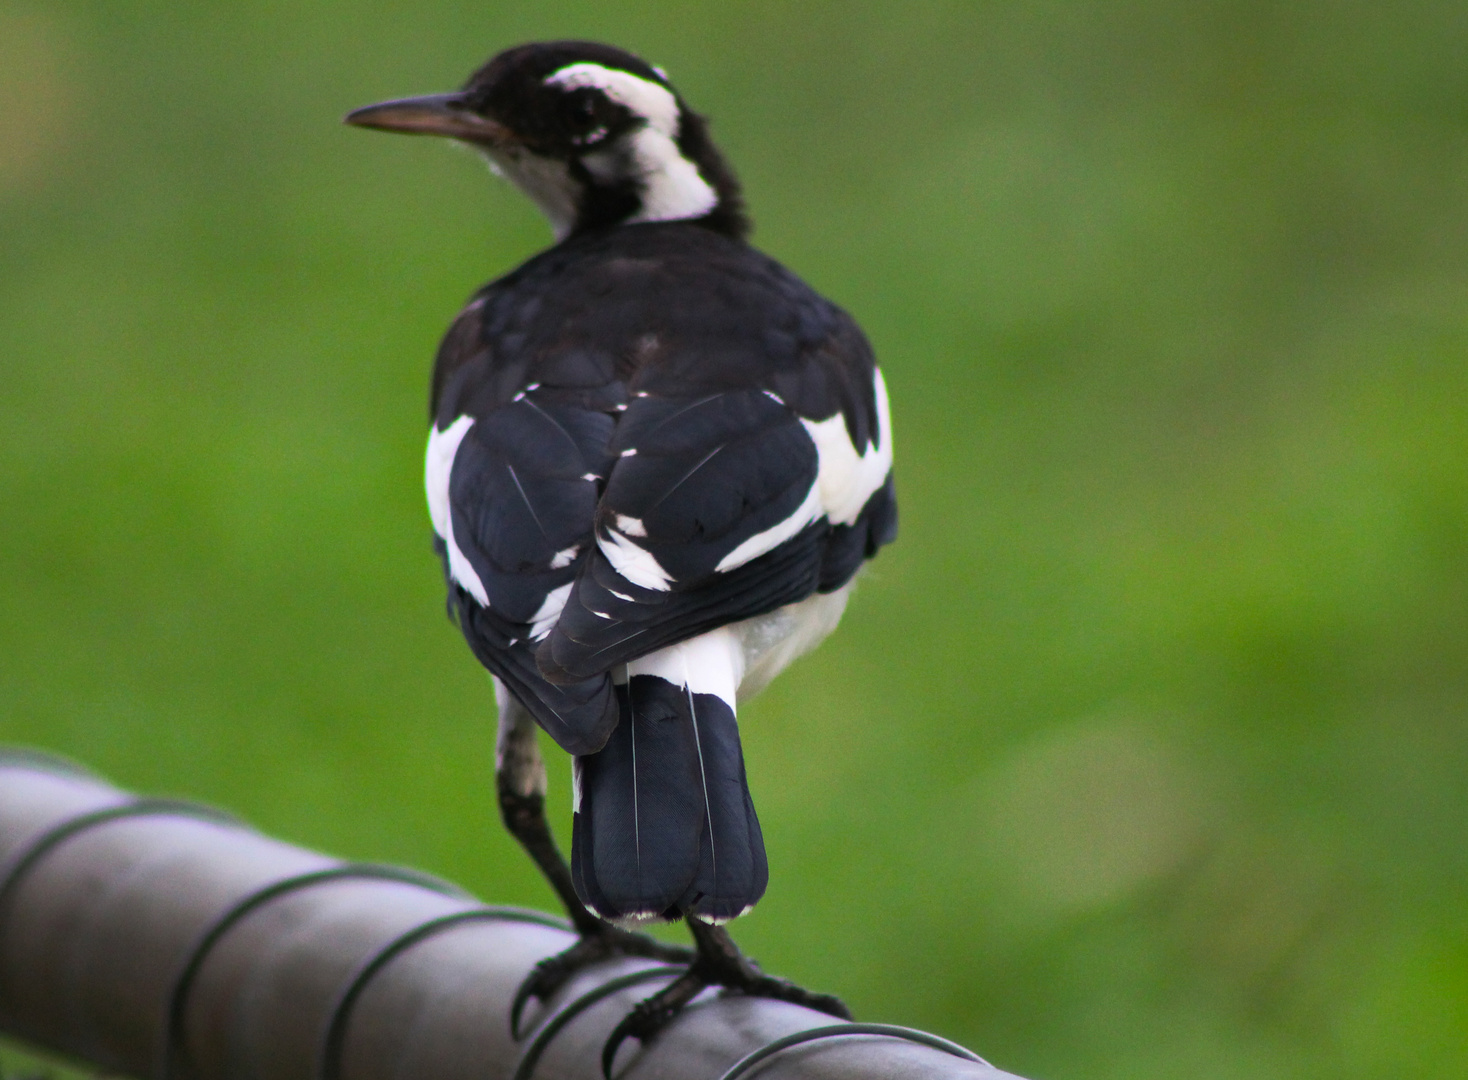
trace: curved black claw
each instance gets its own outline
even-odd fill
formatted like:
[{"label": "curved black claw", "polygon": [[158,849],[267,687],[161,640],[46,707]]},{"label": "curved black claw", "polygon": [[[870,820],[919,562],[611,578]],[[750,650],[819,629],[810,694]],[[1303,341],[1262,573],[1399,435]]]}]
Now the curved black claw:
[{"label": "curved black claw", "polygon": [[684,1006],[709,985],[707,978],[698,972],[695,967],[686,972],[667,987],[635,1005],[611,1033],[604,1046],[601,1058],[602,1072],[605,1080],[611,1080],[612,1070],[617,1051],[625,1040],[630,1037],[646,1044],[682,1010]]},{"label": "curved black claw", "polygon": [[692,949],[607,925],[604,930],[586,934],[570,947],[539,962],[522,982],[514,997],[510,1013],[511,1037],[518,1041],[521,1037],[520,1020],[530,1000],[546,1001],[580,970],[594,963],[617,956],[635,956],[675,963],[690,963],[695,955]]},{"label": "curved black claw", "polygon": [[725,992],[777,999],[804,1006],[847,1021],[852,1019],[850,1011],[839,998],[828,994],[814,993],[786,980],[762,974],[745,958],[734,968],[711,964],[708,956],[701,956],[688,971],[667,987],[636,1005],[613,1030],[604,1045],[601,1060],[603,1076],[610,1080],[617,1051],[628,1038],[634,1038],[645,1045],[706,987],[720,984]]}]

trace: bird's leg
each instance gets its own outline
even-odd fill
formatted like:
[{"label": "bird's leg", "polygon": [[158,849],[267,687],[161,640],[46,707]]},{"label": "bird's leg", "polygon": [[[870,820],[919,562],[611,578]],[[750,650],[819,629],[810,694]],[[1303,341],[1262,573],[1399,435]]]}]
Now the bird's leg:
[{"label": "bird's leg", "polygon": [[696,944],[696,956],[687,971],[667,987],[636,1005],[612,1032],[604,1046],[602,1058],[603,1074],[609,1078],[617,1049],[630,1036],[645,1044],[706,987],[719,986],[730,992],[791,1002],[846,1020],[852,1016],[842,1001],[833,995],[814,993],[786,980],[764,974],[754,962],[742,953],[725,928],[688,915],[686,921]]},{"label": "bird's leg", "polygon": [[496,783],[501,814],[506,827],[527,852],[557,894],[581,940],[566,950],[540,962],[520,986],[511,1009],[511,1029],[517,1036],[520,1016],[531,998],[546,1000],[583,966],[616,955],[632,955],[679,963],[692,961],[694,954],[689,949],[615,927],[588,910],[575,894],[570,869],[555,842],[545,812],[547,779],[532,715],[497,684],[499,704]]},{"label": "bird's leg", "polygon": [[570,870],[555,843],[545,812],[545,801],[548,785],[546,770],[538,745],[536,726],[530,713],[506,693],[499,693],[499,715],[496,752],[496,784],[499,805],[504,825],[530,856],[557,894],[578,933],[584,936],[596,932],[600,920],[590,913],[575,895]]}]

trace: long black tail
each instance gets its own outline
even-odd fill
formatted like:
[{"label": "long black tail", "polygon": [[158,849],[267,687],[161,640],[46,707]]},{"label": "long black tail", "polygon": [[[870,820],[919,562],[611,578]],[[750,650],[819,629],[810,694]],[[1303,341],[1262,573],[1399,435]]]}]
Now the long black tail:
[{"label": "long black tail", "polygon": [[710,921],[725,921],[746,913],[765,892],[768,870],[762,835],[747,785],[734,708],[718,695],[698,693],[653,675],[633,675],[626,686],[618,688],[620,723],[600,753],[576,758],[577,802],[573,831],[572,870],[576,892],[589,908],[606,918],[675,918],[688,913]]}]

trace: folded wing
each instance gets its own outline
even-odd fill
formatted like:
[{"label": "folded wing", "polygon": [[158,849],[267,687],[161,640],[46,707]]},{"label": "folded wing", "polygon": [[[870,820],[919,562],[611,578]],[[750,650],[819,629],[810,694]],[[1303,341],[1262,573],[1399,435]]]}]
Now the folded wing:
[{"label": "folded wing", "polygon": [[[541,672],[552,682],[568,686],[705,631],[767,612],[847,582],[861,561],[889,538],[896,524],[890,485],[890,435],[876,429],[858,450],[841,412],[819,421],[801,416],[773,390],[746,389],[682,399],[652,395],[634,398],[612,441],[613,467],[595,515],[595,545],[578,574],[557,623],[536,653]],[[881,395],[880,378],[873,378],[869,393]],[[885,421],[885,399],[874,409]]]}]

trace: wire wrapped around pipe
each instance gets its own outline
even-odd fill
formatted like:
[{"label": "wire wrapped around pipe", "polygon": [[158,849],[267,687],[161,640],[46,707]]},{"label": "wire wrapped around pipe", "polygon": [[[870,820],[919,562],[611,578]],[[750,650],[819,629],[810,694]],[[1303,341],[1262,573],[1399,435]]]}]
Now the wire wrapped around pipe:
[{"label": "wire wrapped around pipe", "polygon": [[[571,944],[572,935],[556,917],[515,909],[487,908],[441,881],[405,869],[350,865],[270,838],[206,810],[162,800],[138,800],[71,766],[0,752],[0,1032],[120,1075],[177,1080],[479,1080],[525,1075],[596,1078],[602,1044],[650,975],[644,961],[614,960],[581,971],[547,1006],[537,1029],[522,1043],[511,1038],[506,1017],[516,987],[537,962]],[[896,1038],[826,1038],[799,1048],[791,1043],[829,1025],[829,1017],[788,1003],[718,994],[698,1000],[653,1042],[619,1058],[618,1080],[716,1080],[737,1064],[758,1080],[999,1080],[1010,1075],[941,1048]]]}]

